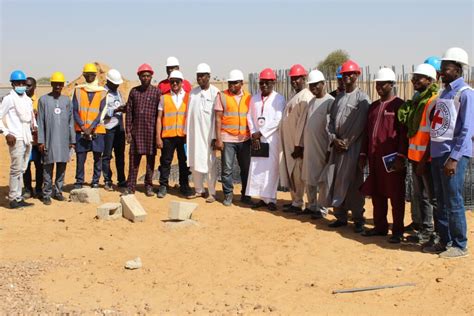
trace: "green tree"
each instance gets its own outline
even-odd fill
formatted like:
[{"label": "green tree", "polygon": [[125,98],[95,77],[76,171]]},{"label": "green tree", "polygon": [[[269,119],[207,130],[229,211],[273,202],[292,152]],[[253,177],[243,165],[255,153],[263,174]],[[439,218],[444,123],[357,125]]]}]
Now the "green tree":
[{"label": "green tree", "polygon": [[325,76],[326,78],[330,79],[334,79],[336,74],[337,68],[343,63],[349,59],[349,54],[345,51],[341,49],[339,49],[330,53],[324,60],[319,62],[317,66],[317,69],[321,71]]},{"label": "green tree", "polygon": [[37,85],[49,85],[50,83],[50,78],[48,77],[42,77],[38,79],[37,80]]}]

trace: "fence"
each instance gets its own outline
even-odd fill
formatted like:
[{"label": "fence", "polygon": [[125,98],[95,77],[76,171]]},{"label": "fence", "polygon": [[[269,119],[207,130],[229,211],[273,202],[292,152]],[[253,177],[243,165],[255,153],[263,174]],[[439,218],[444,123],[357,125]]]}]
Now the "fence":
[{"label": "fence", "polygon": [[[391,67],[397,75],[397,81],[395,87],[395,91],[396,95],[405,100],[410,99],[414,93],[413,86],[410,80],[412,71],[414,70],[414,65],[408,67],[402,66],[399,72],[394,65]],[[471,159],[465,174],[464,193],[464,201],[467,208],[474,209],[474,159]],[[362,71],[358,82],[359,88],[367,93],[372,101],[379,98],[375,89],[374,75],[371,71],[369,67],[362,67]],[[288,73],[288,69],[275,70],[277,80],[273,89],[280,93],[288,100],[292,95],[292,91],[290,79]],[[249,73],[248,89],[253,94],[258,91],[258,73]],[[412,189],[411,168],[408,168],[406,183],[406,195],[408,201],[411,195]],[[472,68],[464,72],[464,78],[472,87],[474,83],[474,72]],[[326,84],[328,92],[335,90],[337,86],[337,80],[327,80]],[[326,78],[334,79],[334,74],[325,74]],[[365,176],[369,173],[366,169]]]}]

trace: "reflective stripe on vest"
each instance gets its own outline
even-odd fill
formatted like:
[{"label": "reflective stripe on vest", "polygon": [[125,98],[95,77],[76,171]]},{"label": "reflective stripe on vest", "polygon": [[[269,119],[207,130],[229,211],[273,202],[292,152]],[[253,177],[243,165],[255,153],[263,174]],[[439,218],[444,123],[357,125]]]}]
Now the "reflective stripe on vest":
[{"label": "reflective stripe on vest", "polygon": [[[85,128],[89,128],[91,125],[97,118],[100,114],[100,106],[103,100],[106,96],[106,92],[95,92],[93,97],[91,101],[89,101],[89,96],[87,91],[82,88],[77,88],[74,92],[78,105],[78,112],[81,119],[83,123]],[[96,125],[94,133],[99,134],[105,134],[106,132],[104,125],[100,122]],[[80,132],[82,131],[80,125],[75,122],[75,131]]]},{"label": "reflective stripe on vest", "polygon": [[182,137],[185,136],[185,122],[188,102],[190,94],[186,93],[181,104],[178,109],[177,109],[170,93],[166,93],[163,97],[163,105],[162,126],[162,130],[161,134],[162,138],[176,137],[178,136]]},{"label": "reflective stripe on vest", "polygon": [[413,137],[409,138],[408,158],[413,161],[417,162],[421,161],[423,157],[428,145],[430,141],[430,118],[429,118],[431,110],[436,103],[437,95],[433,95],[427,102],[424,107],[421,120],[420,122],[420,126],[417,132]]},{"label": "reflective stripe on vest", "polygon": [[238,105],[234,96],[226,89],[221,95],[221,99],[224,111],[223,113],[221,130],[231,135],[236,136],[243,135],[250,136],[250,134],[247,123],[247,115],[251,96],[248,92],[244,91],[239,103]]}]

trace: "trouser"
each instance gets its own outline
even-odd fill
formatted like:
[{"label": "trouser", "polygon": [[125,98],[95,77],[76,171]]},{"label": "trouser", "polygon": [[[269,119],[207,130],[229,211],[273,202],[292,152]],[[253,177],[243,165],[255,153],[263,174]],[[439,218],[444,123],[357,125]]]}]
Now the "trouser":
[{"label": "trouser", "polygon": [[462,157],[457,163],[455,174],[447,177],[444,173],[444,165],[450,154],[449,152],[441,157],[432,158],[432,173],[437,203],[436,216],[437,228],[440,238],[441,243],[447,246],[453,246],[465,250],[467,246],[467,227],[463,195],[465,170],[469,161],[468,157]]},{"label": "trouser", "polygon": [[225,195],[233,193],[233,168],[235,160],[235,157],[237,157],[237,161],[240,168],[241,188],[241,195],[244,196],[246,191],[247,184],[251,157],[250,154],[251,143],[250,139],[246,141],[238,143],[224,142],[224,148],[222,152],[221,160],[222,164],[221,173],[221,179],[222,183],[223,191]]},{"label": "trouser", "polygon": [[334,214],[337,219],[346,223],[348,219],[348,211],[351,210],[352,214],[352,220],[356,223],[364,223],[365,221],[363,214],[365,210],[364,208],[365,200],[359,189],[363,182],[363,174],[361,170],[357,170],[356,176],[353,183],[350,184],[347,190],[345,199],[342,204],[338,207],[334,207]]},{"label": "trouser", "polygon": [[[388,207],[388,198],[380,195],[372,195],[373,210],[374,222],[374,226],[376,231],[382,233],[387,233],[389,227],[387,219]],[[403,194],[397,197],[390,198],[390,202],[392,207],[392,218],[393,216],[392,234],[400,236],[403,235],[404,229],[404,222],[405,206],[404,191]]]},{"label": "trouser", "polygon": [[64,181],[66,168],[67,163],[61,162],[56,164],[56,176],[54,184],[54,188],[52,182],[53,177],[54,163],[44,165],[44,178],[43,197],[46,198],[48,197],[62,195],[62,190],[64,185]]},{"label": "trouser", "polygon": [[124,167],[125,163],[124,157],[125,153],[125,133],[122,129],[121,131],[120,124],[111,129],[107,129],[106,132],[104,142],[104,151],[102,157],[102,170],[104,175],[104,179],[105,183],[112,183],[112,177],[113,173],[111,169],[110,164],[112,157],[112,151],[114,152],[115,164],[117,172],[117,181],[119,185],[126,182],[125,176],[125,172]]},{"label": "trouser", "polygon": [[[144,155],[132,153],[130,150],[129,159],[129,172],[127,181],[128,191],[135,192],[138,174],[141,159]],[[155,162],[155,155],[146,155],[146,168],[145,181],[144,181],[146,189],[153,187],[153,177]]]},{"label": "trouser", "polygon": [[[76,170],[76,184],[82,185],[84,182],[85,164],[87,157],[87,152],[76,152],[77,161]],[[101,161],[102,153],[100,152],[93,152],[94,165],[93,169],[93,173],[92,184],[98,184],[100,179],[102,163]]]},{"label": "trouser", "polygon": [[292,200],[292,205],[296,207],[302,207],[304,203],[303,199],[305,188],[305,184],[303,180],[302,179],[302,168],[303,160],[298,158],[299,159],[296,159],[294,168],[291,175],[292,181],[294,188],[290,188],[290,192]]},{"label": "trouser", "polygon": [[208,173],[203,173],[192,170],[192,178],[194,185],[196,193],[203,193],[205,192],[204,185],[204,181],[208,182],[207,183],[208,189],[210,195],[215,196],[216,194],[216,190],[217,170],[216,160],[214,160],[214,162],[210,168]]},{"label": "trouser", "polygon": [[413,192],[414,199],[412,201],[411,215],[413,223],[419,225],[423,230],[430,231],[434,231],[434,222],[433,217],[436,211],[436,207],[437,205],[435,196],[431,171],[431,163],[426,163],[425,173],[421,176],[416,175],[416,168],[418,163],[412,160],[412,170]]},{"label": "trouser", "polygon": [[22,200],[23,175],[27,168],[30,156],[32,145],[26,143],[22,140],[17,139],[15,145],[9,146],[9,150],[11,162],[10,167],[9,190],[9,195],[8,197],[10,201],[18,201]]},{"label": "trouser", "polygon": [[327,215],[328,212],[327,209],[319,206],[317,197],[318,191],[318,186],[308,185],[306,187],[306,193],[308,201],[307,206],[308,209],[314,212],[320,212],[324,215]]},{"label": "trouser", "polygon": [[28,162],[26,171],[23,175],[24,188],[29,191],[33,193],[32,183],[31,162],[33,162],[35,166],[35,192],[39,194],[42,190],[43,182],[43,171],[42,156],[39,151],[38,146],[34,145],[36,146],[32,146],[31,157],[32,155],[32,160]]},{"label": "trouser", "polygon": [[182,189],[189,187],[189,170],[187,166],[185,149],[185,145],[186,137],[171,137],[167,138],[163,138],[163,147],[161,151],[159,172],[160,170],[160,179],[159,177],[160,186],[169,186],[169,177],[171,169],[171,165],[173,158],[175,150],[177,151],[179,170],[179,184]]}]

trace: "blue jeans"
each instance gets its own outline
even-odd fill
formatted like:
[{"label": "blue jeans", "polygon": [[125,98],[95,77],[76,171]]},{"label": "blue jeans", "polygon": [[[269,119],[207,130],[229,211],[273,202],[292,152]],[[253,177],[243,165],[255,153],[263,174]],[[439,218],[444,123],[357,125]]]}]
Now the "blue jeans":
[{"label": "blue jeans", "polygon": [[248,141],[238,143],[224,142],[224,149],[222,152],[221,178],[223,189],[225,195],[233,193],[233,169],[235,158],[236,156],[240,168],[241,186],[241,195],[244,196],[245,194],[248,178],[249,169],[250,163],[250,146],[251,140],[246,140]]},{"label": "blue jeans", "polygon": [[104,176],[105,183],[112,183],[112,177],[113,173],[111,169],[110,164],[112,157],[112,151],[114,152],[115,164],[117,172],[117,183],[120,185],[124,185],[126,182],[124,167],[125,143],[125,132],[121,129],[119,124],[115,127],[106,131],[104,146],[104,151],[102,157],[102,172]]},{"label": "blue jeans", "polygon": [[444,166],[445,162],[448,158],[450,153],[446,153],[443,157],[432,158],[432,170],[433,182],[438,206],[436,210],[435,220],[437,221],[437,227],[440,238],[442,244],[459,248],[465,250],[467,246],[467,227],[463,196],[463,191],[465,171],[469,161],[469,157],[462,157],[458,162],[454,176],[446,176],[444,173]]}]

